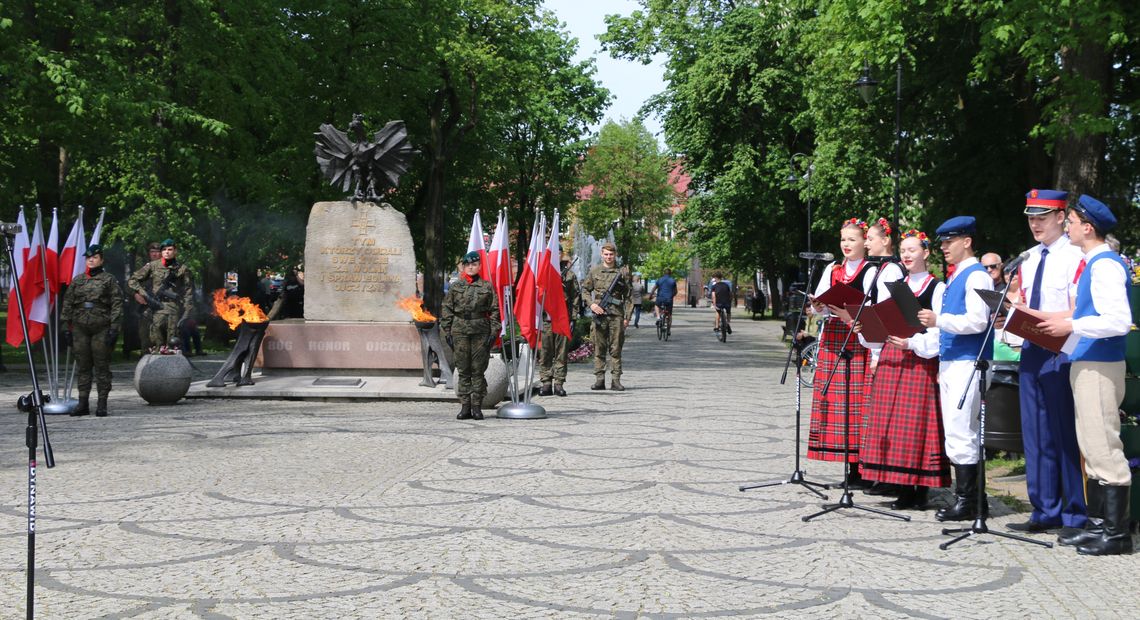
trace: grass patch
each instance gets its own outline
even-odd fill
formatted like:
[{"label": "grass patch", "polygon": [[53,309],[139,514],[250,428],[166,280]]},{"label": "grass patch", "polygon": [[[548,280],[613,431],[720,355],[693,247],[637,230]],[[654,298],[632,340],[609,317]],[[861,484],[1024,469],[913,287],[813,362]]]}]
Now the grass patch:
[{"label": "grass patch", "polygon": [[1016,454],[1005,452],[999,452],[995,457],[987,460],[986,465],[986,469],[989,476],[1009,476],[1024,475],[1026,472],[1025,460],[1024,455]]},{"label": "grass patch", "polygon": [[1015,512],[1028,512],[1032,510],[1032,506],[1027,502],[1017,497],[1007,493],[1002,493],[1000,494],[993,494],[990,496],[996,499]]}]

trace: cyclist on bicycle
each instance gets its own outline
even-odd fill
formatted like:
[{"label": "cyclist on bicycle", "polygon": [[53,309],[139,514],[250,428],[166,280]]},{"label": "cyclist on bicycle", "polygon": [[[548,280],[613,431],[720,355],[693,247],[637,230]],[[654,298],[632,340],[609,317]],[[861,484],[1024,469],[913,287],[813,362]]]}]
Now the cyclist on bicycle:
[{"label": "cyclist on bicycle", "polygon": [[[712,284],[710,288],[710,292],[711,304],[715,312],[714,327],[714,331],[720,330],[720,311],[723,310],[726,321],[729,321],[731,308],[734,300],[732,290],[730,285],[722,279],[723,277],[720,272],[715,272],[712,277]],[[732,333],[730,321],[726,326],[726,332],[730,334]]]},{"label": "cyclist on bicycle", "polygon": [[672,276],[672,269],[666,268],[663,275],[655,281],[653,288],[650,292],[650,296],[654,296],[655,303],[654,312],[656,321],[659,323],[663,316],[663,312],[668,314],[672,314],[674,299],[677,292],[677,282]]}]

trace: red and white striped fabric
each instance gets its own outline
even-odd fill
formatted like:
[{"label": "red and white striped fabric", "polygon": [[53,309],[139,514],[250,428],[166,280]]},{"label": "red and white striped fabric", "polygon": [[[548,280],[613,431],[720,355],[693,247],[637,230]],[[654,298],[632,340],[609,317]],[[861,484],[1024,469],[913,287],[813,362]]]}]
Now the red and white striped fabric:
[{"label": "red and white striped fabric", "polygon": [[516,294],[515,315],[520,327],[520,333],[532,349],[537,348],[541,332],[541,309],[538,297],[537,278],[540,258],[544,250],[542,246],[545,235],[544,230],[545,224],[543,220],[538,220],[533,228],[526,261],[523,266],[523,270],[516,285]]},{"label": "red and white striped fabric", "polygon": [[59,256],[58,278],[61,284],[70,284],[76,275],[83,273],[85,269],[85,261],[76,259],[86,251],[86,245],[83,221],[83,207],[79,206],[78,214],[69,235]]},{"label": "red and white striped fabric", "polygon": [[20,321],[20,311],[17,302],[16,290],[19,285],[24,272],[30,243],[24,211],[21,206],[17,221],[21,231],[15,235],[14,254],[15,264],[11,265],[11,275],[8,310],[6,325],[6,341],[11,346],[16,347],[23,343],[23,333]]},{"label": "red and white striped fabric", "polygon": [[50,294],[46,276],[46,255],[42,224],[42,216],[37,207],[37,220],[31,240],[28,256],[20,282],[20,287],[28,317],[28,344],[33,344],[42,339],[45,328],[49,320]]},{"label": "red and white striped fabric", "polygon": [[543,293],[542,304],[546,312],[551,318],[551,327],[553,332],[571,338],[571,329],[569,321],[569,313],[562,284],[561,269],[559,263],[561,254],[558,241],[559,229],[559,213],[555,211],[548,242],[543,252],[542,259],[539,269],[538,284]]},{"label": "red and white striped fabric", "polygon": [[503,293],[504,287],[511,285],[511,258],[509,250],[508,229],[504,214],[500,212],[497,223],[486,258],[483,262],[486,278],[491,284],[497,296],[502,324],[502,333],[506,333],[506,327],[509,317],[506,311]]}]

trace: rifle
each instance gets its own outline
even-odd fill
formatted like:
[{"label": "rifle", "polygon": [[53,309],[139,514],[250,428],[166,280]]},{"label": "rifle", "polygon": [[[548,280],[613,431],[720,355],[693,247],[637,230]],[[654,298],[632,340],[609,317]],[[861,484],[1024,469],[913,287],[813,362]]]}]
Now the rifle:
[{"label": "rifle", "polygon": [[560,274],[563,279],[567,273],[572,269],[575,263],[579,260],[579,256],[575,256],[567,265],[566,267],[561,269]]},{"label": "rifle", "polygon": [[596,322],[600,322],[607,315],[605,311],[608,307],[614,303],[613,294],[615,288],[620,281],[622,274],[620,270],[610,284],[600,300],[597,302],[599,306],[603,308],[603,313],[600,314],[595,312],[593,317]]},{"label": "rifle", "polygon": [[153,294],[144,290],[143,295],[150,309],[156,311],[161,310],[164,301],[179,302],[181,298],[175,290],[177,277],[176,271],[171,270],[164,279],[157,292]]}]

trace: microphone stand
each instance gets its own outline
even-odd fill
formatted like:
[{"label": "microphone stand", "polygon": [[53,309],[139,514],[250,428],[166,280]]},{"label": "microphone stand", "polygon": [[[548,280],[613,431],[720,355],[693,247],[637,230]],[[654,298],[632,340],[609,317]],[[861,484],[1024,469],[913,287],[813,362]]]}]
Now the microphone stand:
[{"label": "microphone stand", "polygon": [[1007,281],[1002,291],[998,306],[992,313],[987,326],[982,344],[974,363],[974,368],[958,403],[959,411],[964,407],[975,376],[979,379],[977,387],[980,399],[979,416],[979,449],[976,517],[971,527],[961,528],[943,528],[942,535],[959,534],[955,538],[939,545],[939,549],[946,550],[952,545],[973,535],[987,534],[1052,548],[1052,542],[1035,540],[1030,538],[1004,532],[989,530],[986,522],[987,516],[987,501],[985,491],[986,471],[985,437],[986,403],[985,399],[986,381],[986,372],[989,366],[989,361],[983,358],[986,345],[994,333],[996,322],[1012,281],[1007,276]]},{"label": "microphone stand", "polygon": [[[28,477],[26,618],[30,620],[34,619],[35,553],[35,537],[37,492],[36,463],[39,434],[42,434],[45,462],[47,468],[53,468],[55,464],[54,454],[49,440],[44,409],[45,396],[40,389],[28,331],[28,324],[21,291],[18,285],[12,288],[18,310],[32,385],[32,393],[18,398],[18,409],[28,414],[25,438],[29,450]],[[10,265],[16,265],[13,243],[9,233],[5,230],[3,234]]]},{"label": "microphone stand", "polygon": [[[743,492],[751,489],[790,484],[795,484],[803,486],[809,491],[826,500],[827,496],[815,488],[830,489],[830,485],[809,481],[805,477],[805,472],[801,467],[800,459],[801,443],[802,410],[801,401],[802,384],[801,380],[802,362],[802,343],[797,344],[798,339],[797,335],[793,333],[793,341],[789,350],[783,374],[780,380],[781,385],[785,384],[789,367],[795,353],[796,367],[795,455],[794,471],[787,480],[776,480],[748,485],[740,486],[739,491]],[[810,287],[814,276],[817,259],[811,257],[805,288]],[[804,301],[800,309],[800,315],[801,321],[806,316],[809,300],[806,290],[804,296]],[[795,331],[799,331],[799,321]]]},{"label": "microphone stand", "polygon": [[[838,368],[841,359],[845,364],[844,429],[844,477],[842,486],[843,492],[839,501],[834,504],[826,504],[822,506],[823,510],[808,516],[802,517],[802,521],[807,522],[819,516],[845,508],[852,508],[907,521],[911,520],[910,516],[898,514],[884,510],[855,504],[849,486],[850,462],[849,458],[850,452],[851,374],[851,361],[855,353],[848,348],[855,329],[867,304],[860,305],[841,347],[840,353],[832,367],[820,395],[826,395]],[[886,261],[880,263],[871,282],[870,289],[874,291]]]}]

